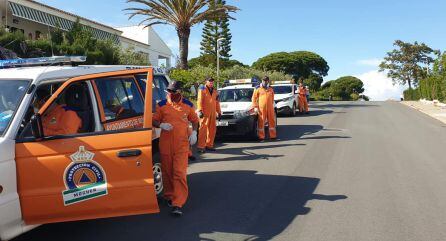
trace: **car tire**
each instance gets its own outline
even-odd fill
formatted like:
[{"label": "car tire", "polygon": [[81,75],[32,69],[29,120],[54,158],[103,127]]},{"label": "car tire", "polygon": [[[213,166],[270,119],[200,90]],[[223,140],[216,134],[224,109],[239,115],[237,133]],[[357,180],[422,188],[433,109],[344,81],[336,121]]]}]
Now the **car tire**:
[{"label": "car tire", "polygon": [[293,106],[291,110],[290,111],[290,117],[292,117],[296,116],[296,111],[297,109],[296,104],[297,103],[293,102]]},{"label": "car tire", "polygon": [[163,193],[163,184],[162,167],[160,157],[160,153],[158,152],[152,156],[153,159],[153,163],[152,168],[154,180],[154,187],[157,197],[161,197]]},{"label": "car tire", "polygon": [[250,135],[249,135],[251,140],[255,141],[259,140],[258,133],[257,128],[258,130],[258,121],[257,118],[254,122]]}]

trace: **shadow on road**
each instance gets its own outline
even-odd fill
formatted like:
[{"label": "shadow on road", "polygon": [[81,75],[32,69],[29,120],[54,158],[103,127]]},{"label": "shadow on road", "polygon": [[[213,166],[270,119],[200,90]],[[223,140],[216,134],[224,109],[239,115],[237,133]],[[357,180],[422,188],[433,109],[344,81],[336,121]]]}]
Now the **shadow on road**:
[{"label": "shadow on road", "polygon": [[161,214],[145,215],[97,220],[45,225],[19,237],[14,241],[25,240],[63,240],[67,241],[92,240],[142,240],[146,241],[155,240],[268,240],[281,233],[300,215],[307,215],[311,210],[305,205],[309,200],[336,201],[346,199],[346,195],[327,195],[313,193],[321,180],[317,178],[269,175],[258,174],[254,171],[223,171],[219,172],[194,173],[189,176],[190,192],[190,198],[184,209],[185,215],[181,218],[172,218],[167,207],[161,207]]},{"label": "shadow on road", "polygon": [[346,103],[340,102],[319,102],[312,105],[311,104],[310,108],[322,108],[320,109],[329,108],[353,108],[372,107],[379,107],[380,105],[370,103],[360,102],[344,102]]},{"label": "shadow on road", "polygon": [[[297,113],[295,117],[299,118],[302,117],[309,117],[318,116],[326,114],[329,114],[333,112],[332,110],[311,110],[311,108],[309,114]],[[286,115],[279,114],[278,117],[290,118],[294,118],[293,117]]]}]

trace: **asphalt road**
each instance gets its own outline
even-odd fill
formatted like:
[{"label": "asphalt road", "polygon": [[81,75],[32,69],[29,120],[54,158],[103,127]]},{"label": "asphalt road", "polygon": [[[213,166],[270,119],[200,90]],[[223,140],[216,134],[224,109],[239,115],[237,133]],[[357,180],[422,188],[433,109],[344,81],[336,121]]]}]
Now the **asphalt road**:
[{"label": "asphalt road", "polygon": [[446,240],[446,126],[440,122],[396,102],[321,102],[311,104],[312,115],[279,118],[279,141],[262,143],[223,140],[218,147],[218,154],[204,154],[201,161],[190,164],[190,198],[184,210],[185,216],[181,218],[171,218],[166,207],[159,214],[45,225],[21,236],[15,240],[108,240],[155,240],[159,241],[182,240],[378,240]]}]

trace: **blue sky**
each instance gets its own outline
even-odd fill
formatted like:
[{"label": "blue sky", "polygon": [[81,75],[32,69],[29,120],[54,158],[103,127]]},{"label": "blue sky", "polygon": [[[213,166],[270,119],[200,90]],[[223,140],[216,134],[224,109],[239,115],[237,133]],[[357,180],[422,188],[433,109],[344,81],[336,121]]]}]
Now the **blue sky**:
[{"label": "blue sky", "polygon": [[[400,88],[389,85],[383,87],[388,81],[383,73],[377,73],[377,63],[384,57],[386,52],[392,49],[392,44],[395,39],[424,42],[433,48],[444,50],[446,43],[446,30],[444,32],[446,1],[442,0],[360,0],[317,0],[311,1],[289,0],[228,0],[229,3],[237,6],[242,10],[234,15],[238,20],[231,22],[232,42],[232,57],[246,64],[251,64],[259,58],[272,52],[304,50],[316,52],[326,59],[330,66],[329,75],[324,79],[329,80],[346,75],[352,75],[368,79],[364,81],[371,91],[379,92],[388,87],[387,93],[369,93],[376,99],[395,98],[399,96]],[[138,19],[129,21],[122,10],[130,5],[121,0],[40,0],[44,3],[112,26],[126,26],[138,23]],[[166,25],[161,25],[154,28],[177,55],[178,43],[174,28]],[[191,34],[190,45],[190,57],[198,57],[202,25],[195,26]]]}]

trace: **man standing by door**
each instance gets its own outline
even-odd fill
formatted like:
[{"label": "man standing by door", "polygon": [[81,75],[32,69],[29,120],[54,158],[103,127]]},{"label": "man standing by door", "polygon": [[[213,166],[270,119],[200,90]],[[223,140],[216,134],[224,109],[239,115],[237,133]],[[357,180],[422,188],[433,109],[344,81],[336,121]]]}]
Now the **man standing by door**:
[{"label": "man standing by door", "polygon": [[[187,172],[189,146],[195,144],[197,140],[198,118],[196,114],[192,103],[188,100],[182,97],[181,90],[181,82],[173,81],[167,88],[168,94],[167,99],[158,103],[156,107],[156,111],[153,116],[153,126],[162,129],[159,144],[161,158],[164,192],[164,197],[168,205],[172,207],[171,215],[180,216],[183,214],[181,209],[185,203],[188,197]],[[191,134],[188,134],[189,122],[192,122],[193,130]]]},{"label": "man standing by door", "polygon": [[262,83],[258,86],[256,88],[253,94],[252,101],[252,106],[258,114],[258,137],[262,142],[265,138],[265,123],[268,123],[269,131],[269,135],[270,139],[276,139],[276,118],[274,106],[274,93],[273,89],[270,85],[270,81],[268,76],[262,77]]},{"label": "man standing by door", "polygon": [[204,86],[200,87],[198,94],[197,107],[198,115],[200,119],[199,135],[198,140],[198,147],[197,145],[198,152],[203,153],[207,150],[210,151],[215,151],[214,145],[214,141],[216,133],[216,119],[221,117],[221,113],[220,104],[218,99],[218,95],[217,91],[214,87],[214,78],[207,78]]}]

